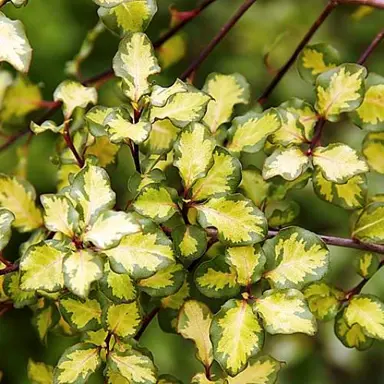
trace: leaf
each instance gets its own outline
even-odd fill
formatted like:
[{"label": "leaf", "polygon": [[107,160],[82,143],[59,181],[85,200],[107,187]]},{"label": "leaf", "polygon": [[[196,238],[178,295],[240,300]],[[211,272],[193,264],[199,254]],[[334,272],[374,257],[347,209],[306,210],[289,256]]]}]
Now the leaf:
[{"label": "leaf", "polygon": [[329,252],[324,242],[313,233],[298,227],[290,227],[280,231],[273,239],[267,241],[264,250],[267,256],[267,268],[270,270],[263,275],[268,279],[273,288],[283,289],[286,288],[293,288],[300,289],[308,283],[320,280],[328,270],[329,260]]},{"label": "leaf", "polygon": [[73,295],[68,295],[60,299],[59,304],[60,311],[64,318],[68,323],[71,327],[78,331],[85,331],[99,329],[101,325],[102,308],[100,304],[96,299],[92,298],[81,300]]},{"label": "leaf", "polygon": [[165,375],[160,375],[158,379],[157,384],[182,384],[182,382],[174,377],[170,375],[164,374]]},{"label": "leaf", "polygon": [[95,137],[99,137],[103,136],[107,134],[104,127],[104,121],[107,116],[113,109],[108,107],[98,105],[92,108],[86,113],[84,117],[86,122],[87,127],[91,134]]},{"label": "leaf", "polygon": [[36,291],[25,291],[20,288],[20,276],[19,272],[16,272],[7,274],[4,278],[3,285],[4,292],[6,296],[10,298],[13,302],[13,308],[22,308],[28,305],[35,304],[37,300],[36,295]]},{"label": "leaf", "polygon": [[212,197],[216,197],[231,193],[235,193],[238,186],[241,180],[241,162],[224,149],[217,146],[213,153],[213,164],[205,177],[200,179],[195,182],[192,188],[191,195],[192,195],[191,200],[194,201],[204,200]]},{"label": "leaf", "polygon": [[303,294],[299,291],[295,289],[287,289],[285,290],[271,290],[264,292],[262,297],[256,300],[254,308],[259,313],[263,320],[265,330],[271,334],[281,334],[304,333],[312,336],[316,333],[317,329],[316,321],[309,309],[307,305]]},{"label": "leaf", "polygon": [[57,310],[56,306],[47,304],[43,308],[39,308],[34,315],[33,322],[37,330],[40,339],[44,344],[47,340],[47,335],[50,329],[52,329],[58,322],[60,318],[60,315]]},{"label": "leaf", "polygon": [[99,4],[103,7],[98,10],[98,15],[106,26],[108,28],[112,31],[121,35],[131,32],[140,32],[145,31],[157,11],[157,4],[155,0],[123,0],[113,7],[106,7],[105,4]]},{"label": "leaf", "polygon": [[40,362],[35,362],[31,359],[28,360],[28,365],[27,369],[28,373],[28,379],[30,380],[31,384],[52,384],[53,380],[53,367],[44,363]]},{"label": "leaf", "polygon": [[120,338],[127,339],[134,337],[140,327],[141,323],[141,316],[139,307],[137,302],[135,301],[130,303],[115,304],[111,304],[108,308],[106,314],[105,321],[105,326],[109,331],[115,335]]},{"label": "leaf", "polygon": [[268,195],[269,185],[263,178],[259,169],[251,165],[246,168],[247,169],[242,169],[242,177],[241,182],[239,186],[238,191],[246,197],[250,199],[259,208]]},{"label": "leaf", "polygon": [[291,223],[299,216],[300,210],[300,206],[295,201],[291,200],[285,200],[279,201],[269,200],[264,210],[268,223],[269,227],[275,228],[285,226]]},{"label": "leaf", "polygon": [[160,270],[153,275],[148,278],[139,281],[137,285],[143,291],[149,295],[153,297],[162,297],[169,296],[177,292],[183,284],[185,275],[185,270],[181,264],[174,264]]},{"label": "leaf", "polygon": [[163,223],[172,217],[178,210],[178,205],[174,201],[174,195],[178,193],[174,190],[170,190],[160,184],[153,183],[148,185],[141,190],[132,205],[136,212],[151,219],[157,223]]},{"label": "leaf", "polygon": [[309,159],[302,151],[299,147],[288,147],[290,148],[276,149],[272,155],[267,158],[264,164],[263,171],[263,176],[266,180],[279,175],[285,179],[285,180],[292,181],[296,179],[303,174],[305,170],[309,167],[310,163]]},{"label": "leaf", "polygon": [[20,279],[21,289],[26,290],[43,290],[47,292],[58,292],[64,287],[63,266],[62,267],[63,260],[69,250],[62,245],[58,240],[46,240],[30,247],[22,257],[20,263]]},{"label": "leaf", "polygon": [[182,178],[185,190],[189,190],[196,180],[205,176],[213,163],[213,152],[215,145],[214,141],[208,130],[203,124],[197,123],[192,123],[185,129],[181,133],[174,146],[175,153],[174,166],[178,168],[181,178]]},{"label": "leaf", "polygon": [[369,252],[365,252],[360,254],[358,258],[356,258],[354,263],[355,269],[358,274],[365,279],[369,279],[376,273],[380,266],[380,259],[378,255],[374,253]]},{"label": "leaf", "polygon": [[226,372],[232,376],[238,374],[246,365],[248,360],[259,352],[263,346],[264,338],[264,333],[257,317],[253,312],[251,307],[246,301],[233,299],[226,302],[221,308],[219,312],[214,315],[210,331],[211,340],[212,340],[215,358]]},{"label": "leaf", "polygon": [[264,270],[264,266],[266,259],[263,251],[259,244],[239,247],[228,247],[226,250],[226,262],[234,268],[237,276],[236,280],[239,285],[249,287],[260,279]]},{"label": "leaf", "polygon": [[324,147],[317,147],[313,152],[313,163],[316,169],[320,169],[326,180],[340,184],[346,183],[352,177],[362,173],[368,172],[369,170],[368,166],[362,157],[353,148],[341,143],[334,143]]},{"label": "leaf", "polygon": [[112,8],[126,1],[124,0],[93,0],[96,4],[102,7],[108,8]]},{"label": "leaf", "polygon": [[276,383],[277,376],[283,364],[269,356],[260,356],[262,357],[254,358],[250,359],[248,366],[244,370],[234,377],[228,377],[228,384],[272,384]]},{"label": "leaf", "polygon": [[21,21],[8,19],[4,14],[0,12],[0,29],[1,31],[0,38],[2,42],[2,47],[0,55],[0,62],[6,61],[14,67],[17,71],[24,72],[28,72],[32,57],[32,50],[24,30],[24,27]]},{"label": "leaf", "polygon": [[363,146],[362,151],[365,158],[371,170],[379,173],[384,175],[384,162],[382,154],[384,149],[384,131],[379,133],[369,133],[365,138],[363,142]]},{"label": "leaf", "polygon": [[344,184],[339,184],[333,183],[324,178],[320,171],[315,171],[313,174],[313,186],[316,193],[320,198],[328,202],[345,209],[357,209],[364,206],[368,189],[366,176],[364,174],[355,176],[351,178]]},{"label": "leaf", "polygon": [[332,69],[336,67],[340,64],[340,57],[338,51],[330,45],[322,43],[307,45],[302,51],[298,59],[298,69],[299,73],[302,78],[310,83],[314,83],[318,75],[322,73]]},{"label": "leaf", "polygon": [[54,92],[54,101],[63,101],[63,110],[65,118],[72,116],[74,110],[78,107],[82,108],[86,108],[88,104],[97,104],[97,92],[95,88],[91,87],[86,87],[79,83],[71,80],[66,80],[59,84],[59,85]]},{"label": "leaf", "polygon": [[61,232],[67,236],[71,238],[73,237],[77,228],[79,220],[79,215],[73,206],[72,202],[68,198],[64,196],[51,194],[41,195],[41,201],[44,208],[44,221],[45,225],[50,231],[57,232]]},{"label": "leaf", "polygon": [[64,259],[63,266],[65,286],[76,295],[82,298],[86,298],[89,293],[91,284],[95,281],[102,279],[104,267],[102,258],[97,254],[88,249],[80,249],[67,255]]},{"label": "leaf", "polygon": [[135,279],[147,278],[155,274],[158,270],[166,268],[175,262],[174,255],[172,247],[172,243],[162,231],[158,230],[153,233],[140,233],[128,235],[122,238],[120,244],[116,247],[103,252],[109,257],[112,269],[116,272],[121,273],[127,273]]},{"label": "leaf", "polygon": [[106,339],[108,335],[108,331],[104,330],[106,329],[101,328],[101,329],[94,331],[89,331],[84,333],[81,340],[98,346],[105,346],[105,339]]},{"label": "leaf", "polygon": [[327,71],[318,76],[316,80],[316,109],[322,117],[329,121],[338,121],[341,113],[353,111],[359,107],[363,100],[365,90],[364,84],[364,80],[367,75],[367,70],[362,66],[355,64],[344,64]]},{"label": "leaf", "polygon": [[200,227],[195,225],[182,225],[175,228],[171,233],[172,238],[176,253],[178,257],[183,264],[187,265],[191,262],[200,258],[205,253],[207,246],[207,238],[206,231]]},{"label": "leaf", "polygon": [[85,384],[91,374],[95,372],[101,366],[101,360],[99,354],[99,349],[94,346],[93,344],[81,343],[73,346],[65,350],[58,363],[54,371],[54,384]]},{"label": "leaf", "polygon": [[355,324],[359,325],[367,336],[381,340],[384,340],[384,304],[376,297],[372,295],[357,295],[352,298],[345,310],[344,316],[348,326],[351,327]]},{"label": "leaf", "polygon": [[100,249],[107,249],[115,246],[119,243],[123,236],[139,232],[141,228],[132,213],[119,212],[108,210],[101,213],[85,233],[83,237],[83,241],[90,242]]},{"label": "leaf", "polygon": [[138,102],[143,95],[150,93],[150,84],[148,80],[149,76],[160,72],[160,68],[158,65],[151,42],[145,34],[138,31],[137,33],[127,34],[121,41],[119,45],[118,51],[113,60],[113,68],[117,77],[123,78],[125,87],[124,90],[125,95],[134,102]]},{"label": "leaf", "polygon": [[190,284],[185,280],[183,284],[179,290],[175,293],[174,294],[167,297],[161,299],[161,307],[166,309],[179,310],[187,298],[189,297],[190,293]]},{"label": "leaf", "polygon": [[37,228],[43,225],[43,222],[40,210],[36,207],[35,202],[36,194],[34,188],[29,182],[10,176],[4,174],[0,174],[0,206],[7,209],[13,213],[15,217],[15,219],[12,224],[17,229],[22,232],[27,232]]},{"label": "leaf", "polygon": [[310,310],[319,320],[326,321],[333,319],[337,314],[341,308],[342,302],[345,296],[343,292],[337,289],[330,286],[324,282],[317,282],[309,285],[304,289],[303,293],[307,301]]},{"label": "leaf", "polygon": [[208,103],[211,99],[211,97],[205,93],[200,91],[189,85],[187,85],[187,92],[176,93],[169,97],[168,101],[164,106],[160,107],[152,106],[150,113],[150,118],[151,122],[168,118],[176,127],[185,128],[189,123],[201,121],[206,112]]},{"label": "leaf", "polygon": [[154,85],[150,97],[150,101],[152,106],[161,107],[165,106],[170,97],[178,93],[186,93],[190,89],[188,85],[179,79],[176,79],[174,83],[169,87],[163,87],[158,85]]},{"label": "leaf", "polygon": [[223,197],[210,199],[207,203],[195,206],[198,212],[198,222],[204,228],[212,226],[218,229],[218,238],[223,244],[230,245],[246,245],[256,243],[262,241],[265,237],[267,230],[267,225],[265,217],[259,209],[249,200],[238,194],[234,194]]},{"label": "leaf", "polygon": [[307,169],[303,174],[294,180],[288,181],[279,176],[273,178],[269,183],[269,189],[268,194],[271,199],[279,200],[283,200],[291,190],[295,190],[304,188],[307,184],[309,179],[311,178],[312,174],[311,170]]},{"label": "leaf", "polygon": [[201,293],[208,297],[215,298],[227,298],[232,297],[238,294],[240,290],[240,287],[237,281],[236,269],[225,262],[225,258],[222,254],[213,259],[202,263],[198,266],[195,272],[194,278],[196,286]]},{"label": "leaf", "polygon": [[347,323],[345,317],[345,310],[340,312],[336,318],[334,327],[335,333],[338,338],[343,344],[346,348],[355,348],[358,350],[362,351],[370,348],[373,342],[373,339],[369,338],[363,331],[362,327],[356,323],[350,327]]},{"label": "leaf", "polygon": [[9,71],[5,70],[0,70],[0,108],[1,110],[2,106],[6,92],[12,84],[14,79],[13,78],[12,74]]},{"label": "leaf", "polygon": [[360,127],[360,128],[372,131],[382,131],[384,128],[384,105],[383,101],[384,93],[384,77],[381,76],[374,73],[369,73],[365,83],[365,89],[366,89],[363,102],[351,115],[354,123]]},{"label": "leaf", "polygon": [[235,105],[240,104],[248,104],[250,97],[250,87],[245,78],[241,75],[237,73],[227,75],[216,73],[211,73],[207,78],[203,90],[205,92],[213,97],[208,106],[207,112],[203,120],[210,129],[212,133],[215,133],[222,124],[230,121]]},{"label": "leaf", "polygon": [[236,153],[244,152],[253,153],[258,152],[263,147],[264,143],[268,136],[278,130],[281,126],[281,118],[277,110],[273,109],[270,109],[262,113],[259,113],[251,111],[242,116],[233,119],[232,125],[228,132],[229,138],[229,143],[226,148],[231,152]]},{"label": "leaf", "polygon": [[0,209],[0,251],[4,249],[8,243],[11,237],[12,233],[11,226],[13,222],[15,219],[15,217],[13,213],[6,209]]},{"label": "leaf", "polygon": [[123,352],[112,351],[108,356],[107,361],[107,365],[112,372],[118,373],[126,379],[127,379],[129,384],[156,384],[157,380],[156,379],[157,374],[156,369],[151,359],[147,356],[133,349]]},{"label": "leaf", "polygon": [[213,316],[208,306],[196,300],[190,300],[185,302],[180,311],[177,326],[177,331],[186,339],[190,339],[195,343],[197,350],[196,357],[202,362],[205,367],[209,368],[213,361],[213,354],[211,341],[209,336],[210,334],[210,328]]},{"label": "leaf", "polygon": [[115,162],[116,156],[121,146],[115,144],[111,142],[107,136],[103,136],[101,137],[96,137],[94,143],[88,147],[85,152],[85,156],[86,158],[90,156],[96,156],[98,160],[98,166],[105,167]]},{"label": "leaf", "polygon": [[354,228],[352,233],[352,237],[360,241],[365,242],[370,242],[378,244],[384,244],[384,203],[377,202],[367,205],[360,215],[355,223]]},{"label": "leaf", "polygon": [[73,201],[77,203],[77,207],[81,212],[85,225],[87,225],[101,213],[102,211],[113,208],[115,204],[115,195],[110,186],[110,180],[108,174],[103,168],[87,164],[75,177],[71,186],[70,195]]},{"label": "leaf", "polygon": [[38,134],[48,131],[50,131],[54,133],[62,133],[64,129],[64,124],[62,124],[58,126],[55,122],[51,120],[48,120],[43,122],[43,123],[39,125],[31,121],[30,125],[30,129],[33,133]]},{"label": "leaf", "polygon": [[216,380],[214,381],[207,379],[207,377],[205,373],[198,373],[192,377],[191,384],[224,384],[227,382],[222,379]]},{"label": "leaf", "polygon": [[144,142],[148,137],[149,133],[151,129],[151,124],[147,121],[143,120],[136,123],[133,123],[129,112],[123,107],[119,108],[116,108],[111,111],[104,120],[104,124],[109,135],[111,142],[115,143],[119,143],[123,142],[127,140],[131,140],[137,144]]}]

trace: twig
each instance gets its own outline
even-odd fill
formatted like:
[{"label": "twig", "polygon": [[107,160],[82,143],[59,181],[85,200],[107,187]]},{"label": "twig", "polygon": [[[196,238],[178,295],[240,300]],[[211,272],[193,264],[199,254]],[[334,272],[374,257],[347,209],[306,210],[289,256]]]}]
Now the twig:
[{"label": "twig", "polygon": [[308,156],[312,155],[314,148],[320,143],[323,131],[324,126],[326,122],[327,121],[323,118],[320,118],[317,122],[314,129],[315,134],[311,141],[308,149],[306,154]]},{"label": "twig", "polygon": [[68,121],[67,120],[64,124],[64,128],[63,135],[65,141],[68,147],[71,151],[76,159],[77,162],[80,168],[82,168],[83,167],[85,163],[84,160],[79,154],[73,143],[72,138],[69,131],[70,126]]},{"label": "twig", "polygon": [[363,53],[358,60],[357,63],[363,65],[372,53],[382,41],[384,38],[384,29],[382,29],[375,37],[371,43]]},{"label": "twig", "polygon": [[147,328],[151,322],[155,317],[158,313],[160,309],[160,307],[155,307],[144,319],[142,325],[135,337],[135,340],[139,340],[144,332]]},{"label": "twig", "polygon": [[339,4],[348,5],[359,5],[361,6],[366,5],[364,6],[369,6],[380,9],[384,9],[384,0],[336,0]]},{"label": "twig", "polygon": [[222,40],[238,21],[245,13],[257,0],[246,0],[240,7],[237,11],[230,19],[221,29],[220,31],[202,51],[199,55],[190,65],[184,72],[180,77],[181,80],[185,80],[193,73],[197,70],[197,69],[213,50]]},{"label": "twig", "polygon": [[12,264],[8,266],[7,267],[0,270],[0,276],[3,275],[7,275],[5,274],[11,273],[18,270],[19,269],[19,265],[17,264]]}]

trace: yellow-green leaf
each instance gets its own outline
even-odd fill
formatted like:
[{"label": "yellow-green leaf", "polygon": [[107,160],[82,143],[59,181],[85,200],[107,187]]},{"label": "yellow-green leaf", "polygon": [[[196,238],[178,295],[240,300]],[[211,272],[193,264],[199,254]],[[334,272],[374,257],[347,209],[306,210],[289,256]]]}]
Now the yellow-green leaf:
[{"label": "yellow-green leaf", "polygon": [[245,78],[241,75],[237,73],[227,75],[216,73],[212,73],[207,78],[203,90],[205,92],[213,97],[208,106],[207,112],[203,120],[214,134],[222,124],[230,121],[235,105],[240,104],[248,104],[250,97],[250,87]]},{"label": "yellow-green leaf", "polygon": [[33,323],[35,326],[40,339],[44,343],[46,343],[48,331],[55,326],[58,322],[60,318],[60,315],[55,305],[45,304],[43,308],[39,308],[34,315],[33,319]]},{"label": "yellow-green leaf", "polygon": [[81,343],[73,346],[65,350],[58,363],[54,371],[54,377],[53,384],[86,384],[89,376],[97,370],[101,364],[101,359],[99,355],[99,348],[96,348],[93,344]]},{"label": "yellow-green leaf", "polygon": [[264,251],[267,256],[267,267],[268,271],[264,275],[269,281],[273,288],[295,288],[299,289],[308,283],[320,280],[324,276],[328,269],[329,261],[329,253],[328,249],[323,241],[313,233],[298,227],[290,227],[280,231],[273,239],[267,241],[264,246]]},{"label": "yellow-green leaf", "polygon": [[312,175],[312,170],[308,169],[300,176],[292,181],[288,181],[283,178],[279,176],[275,177],[270,181],[268,194],[271,199],[279,200],[283,200],[287,195],[289,191],[304,188],[307,184]]},{"label": "yellow-green leaf", "polygon": [[40,362],[36,362],[31,359],[28,360],[28,365],[27,369],[28,373],[28,379],[30,380],[31,384],[52,384],[53,380],[53,367],[44,363]]},{"label": "yellow-green leaf", "polygon": [[266,218],[267,218],[269,227],[273,228],[277,228],[285,226],[291,223],[299,216],[300,210],[300,206],[295,201],[287,199],[285,200],[274,200],[270,199],[266,204],[264,210]]},{"label": "yellow-green leaf", "polygon": [[365,138],[363,142],[363,146],[362,150],[363,154],[366,159],[370,169],[381,174],[384,174],[384,160],[383,156],[384,146],[384,132],[379,132],[377,133],[369,133]]},{"label": "yellow-green leaf", "polygon": [[191,384],[225,384],[228,382],[223,379],[214,380],[216,379],[212,378],[212,380],[208,379],[205,373],[197,373],[199,374],[194,375],[191,380]]},{"label": "yellow-green leaf", "polygon": [[360,256],[356,258],[354,263],[355,269],[358,274],[365,279],[368,279],[372,277],[377,271],[380,265],[380,259],[378,255],[374,253],[369,252],[365,252],[358,255]]},{"label": "yellow-green leaf", "polygon": [[112,8],[126,1],[124,0],[92,0],[98,5],[107,8]]},{"label": "yellow-green leaf", "polygon": [[239,373],[246,366],[249,359],[254,356],[261,350],[264,340],[264,332],[257,317],[253,312],[250,304],[243,300],[237,300],[233,299],[226,302],[221,308],[219,312],[214,315],[210,331],[211,340],[212,340],[215,358],[226,372],[233,376]]},{"label": "yellow-green leaf", "polygon": [[13,222],[15,219],[15,217],[13,213],[6,209],[0,209],[0,251],[3,250],[8,243],[11,237],[12,232],[11,230],[11,226]]},{"label": "yellow-green leaf", "polygon": [[28,305],[34,304],[37,300],[36,295],[36,291],[25,291],[20,288],[20,274],[21,273],[17,272],[7,274],[4,278],[3,287],[5,295],[11,299],[13,303],[13,308],[22,308]]},{"label": "yellow-green leaf", "polygon": [[264,292],[262,297],[257,299],[254,308],[259,313],[263,320],[265,330],[271,334],[281,334],[304,333],[310,335],[314,335],[317,330],[317,324],[315,319],[308,307],[303,294],[299,291],[295,289],[287,289],[285,290],[271,290]]},{"label": "yellow-green leaf", "polygon": [[113,109],[108,107],[98,105],[92,108],[88,111],[84,117],[88,128],[91,134],[96,137],[105,136],[106,132],[103,124],[106,117]]},{"label": "yellow-green leaf", "polygon": [[344,64],[327,71],[318,76],[316,80],[316,108],[320,115],[329,121],[338,121],[341,113],[353,111],[359,107],[363,101],[365,88],[364,84],[364,80],[367,75],[367,70],[362,66],[355,64]]},{"label": "yellow-green leaf", "polygon": [[247,169],[242,169],[242,178],[241,182],[239,186],[239,192],[243,194],[246,197],[252,200],[253,203],[259,208],[268,195],[269,187],[269,183],[264,180],[259,169],[251,165],[246,168]]},{"label": "yellow-green leaf", "polygon": [[158,85],[154,85],[152,91],[150,98],[151,105],[158,107],[162,107],[166,104],[170,97],[178,93],[183,93],[188,92],[189,88],[188,85],[179,79],[175,79],[177,80],[169,87],[163,87]]},{"label": "yellow-green leaf", "polygon": [[104,330],[106,329],[101,328],[101,329],[94,331],[88,331],[84,333],[81,340],[87,343],[90,343],[99,346],[103,346],[104,348],[106,344],[105,341],[108,336],[108,331]]},{"label": "yellow-green leaf", "polygon": [[357,239],[363,242],[371,242],[380,244],[384,244],[384,203],[379,202],[375,202],[368,205],[359,216],[355,223],[354,228],[352,233],[352,237]]},{"label": "yellow-green leaf", "polygon": [[85,152],[85,157],[92,156],[96,156],[98,160],[98,166],[105,167],[115,162],[116,156],[121,146],[115,144],[111,142],[107,136],[103,136],[101,137],[96,137],[94,143],[88,147]]},{"label": "yellow-green leaf", "polygon": [[165,375],[160,375],[158,379],[157,384],[182,384],[182,382],[173,376],[171,375],[163,374]]},{"label": "yellow-green leaf", "polygon": [[165,309],[179,310],[187,298],[189,297],[190,293],[190,287],[189,283],[185,280],[183,284],[179,290],[175,293],[174,294],[167,297],[161,299],[161,307]]}]

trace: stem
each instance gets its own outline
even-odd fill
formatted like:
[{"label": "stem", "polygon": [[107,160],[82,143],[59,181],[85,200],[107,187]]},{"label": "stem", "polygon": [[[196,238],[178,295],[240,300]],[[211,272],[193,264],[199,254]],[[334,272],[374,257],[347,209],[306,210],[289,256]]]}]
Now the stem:
[{"label": "stem", "polygon": [[358,60],[357,63],[363,65],[372,53],[381,42],[384,38],[384,29],[382,29],[375,37],[371,43],[363,53]]},{"label": "stem", "polygon": [[267,99],[272,92],[290,68],[294,63],[301,52],[319,28],[335,8],[338,4],[338,2],[334,0],[329,0],[326,6],[301,41],[291,56],[287,61],[281,68],[273,79],[258,99],[258,103],[264,104]]},{"label": "stem", "polygon": [[142,325],[135,337],[135,340],[139,340],[144,332],[151,322],[155,317],[158,313],[160,309],[159,307],[155,307],[144,319]]},{"label": "stem", "polygon": [[312,154],[312,153],[315,147],[319,145],[321,140],[322,135],[324,126],[326,122],[327,121],[323,118],[320,118],[317,122],[314,129],[315,133],[315,134],[310,143],[310,145],[307,152],[307,156],[313,155]]},{"label": "stem", "polygon": [[360,5],[360,6],[364,5],[369,6],[380,9],[384,9],[384,0],[336,0],[338,4],[353,5]]},{"label": "stem", "polygon": [[245,13],[257,0],[246,0],[238,10],[221,29],[220,31],[211,41],[201,52],[200,54],[191,64],[180,77],[181,80],[185,80],[194,72],[195,72],[202,63],[214,49],[228,33]]},{"label": "stem", "polygon": [[132,155],[134,160],[136,171],[139,173],[141,173],[140,154],[139,151],[139,146],[138,144],[134,144],[133,147]]},{"label": "stem", "polygon": [[72,140],[69,130],[70,127],[68,121],[66,121],[65,124],[63,135],[65,141],[68,147],[71,151],[76,159],[77,162],[80,168],[82,168],[83,167],[85,163],[83,158],[80,156],[75,147]]},{"label": "stem", "polygon": [[19,265],[15,264],[12,264],[8,266],[7,267],[0,270],[0,276],[3,275],[7,275],[5,274],[11,273],[18,270],[19,269]]}]

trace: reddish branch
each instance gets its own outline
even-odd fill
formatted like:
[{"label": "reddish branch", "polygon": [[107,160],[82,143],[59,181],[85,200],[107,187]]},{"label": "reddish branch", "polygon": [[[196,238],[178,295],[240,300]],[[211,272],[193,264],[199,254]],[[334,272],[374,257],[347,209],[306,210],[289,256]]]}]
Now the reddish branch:
[{"label": "reddish branch", "polygon": [[363,65],[366,61],[368,58],[380,43],[383,41],[384,37],[384,29],[382,29],[376,36],[371,43],[363,53],[358,60],[357,63]]},{"label": "reddish branch", "polygon": [[81,169],[84,165],[84,160],[80,155],[74,145],[69,129],[70,129],[70,125],[68,121],[66,121],[65,124],[64,129],[63,136],[68,148],[70,149],[76,159],[77,163]]}]

